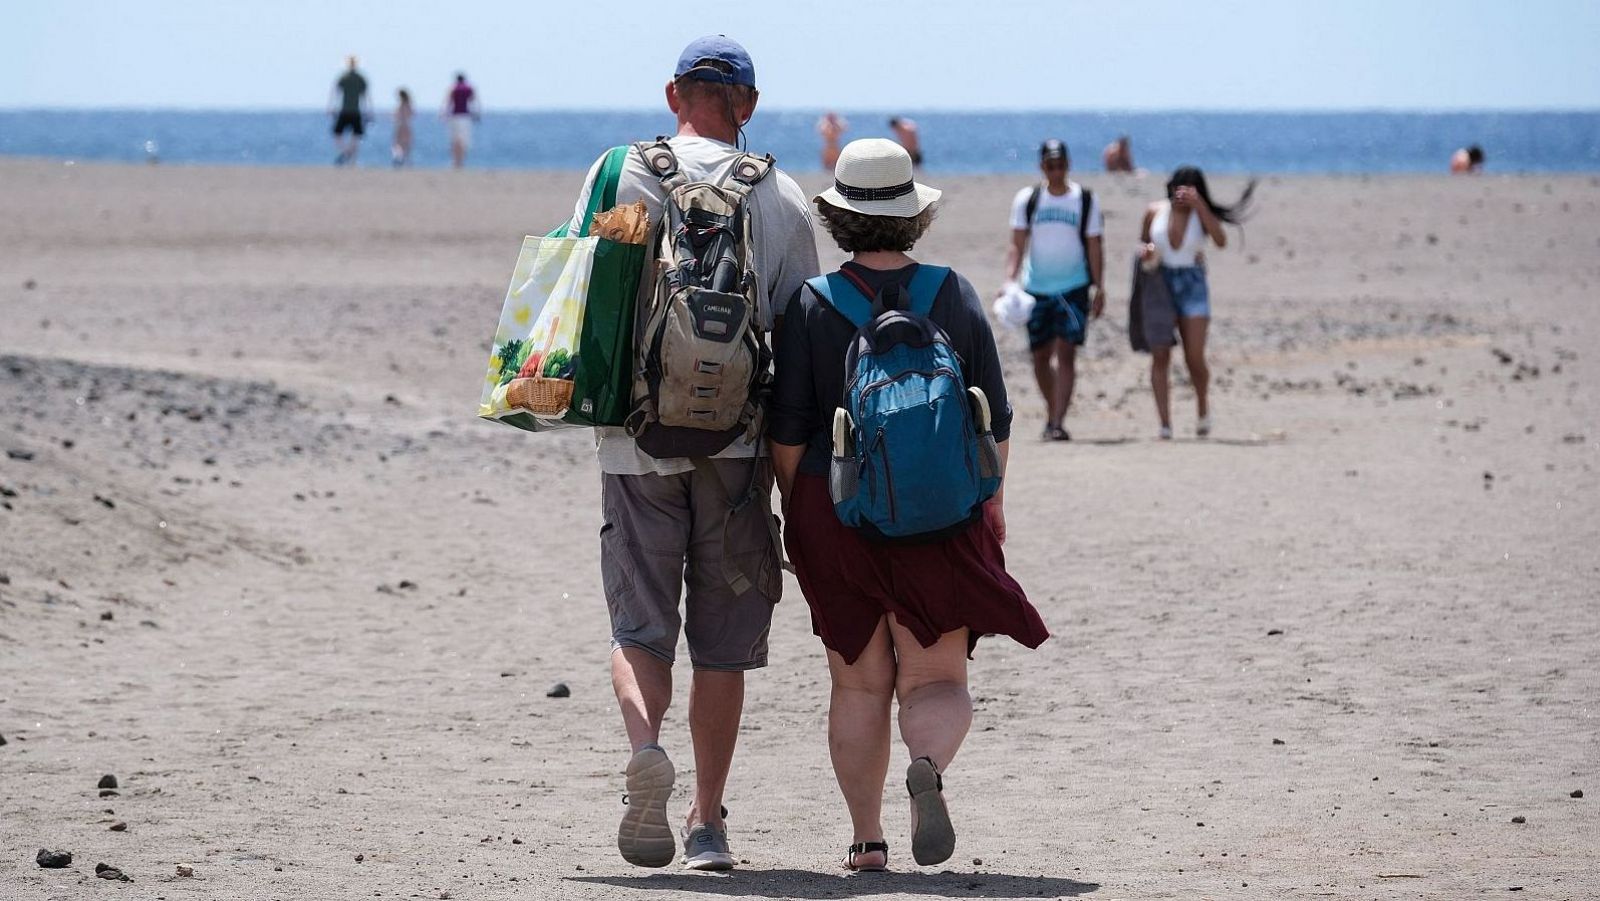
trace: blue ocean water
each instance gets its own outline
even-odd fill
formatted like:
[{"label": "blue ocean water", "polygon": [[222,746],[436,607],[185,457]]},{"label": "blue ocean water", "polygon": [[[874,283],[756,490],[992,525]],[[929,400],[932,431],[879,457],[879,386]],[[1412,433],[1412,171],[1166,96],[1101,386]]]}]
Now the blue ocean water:
[{"label": "blue ocean water", "polygon": [[[1121,133],[1131,134],[1136,164],[1158,172],[1191,163],[1216,173],[1362,173],[1443,172],[1454,149],[1476,142],[1485,148],[1490,173],[1600,171],[1600,111],[1589,112],[1425,113],[947,112],[916,113],[930,172],[993,173],[1032,171],[1040,139],[1061,136],[1071,145],[1077,169],[1098,170],[1100,149]],[[162,162],[291,166],[331,165],[334,155],[327,116],[319,112],[114,111],[0,111],[0,154],[112,161],[143,161],[148,142]],[[468,165],[492,168],[571,169],[587,165],[606,147],[671,131],[674,121],[664,112],[488,112],[477,128]],[[749,147],[774,154],[791,172],[820,170],[817,111],[761,111],[747,131]],[[421,113],[415,121],[415,166],[444,167],[450,162],[445,124]],[[362,166],[388,166],[392,119],[384,112],[370,127],[359,159]],[[886,112],[844,112],[851,125],[845,139],[889,135]]]}]

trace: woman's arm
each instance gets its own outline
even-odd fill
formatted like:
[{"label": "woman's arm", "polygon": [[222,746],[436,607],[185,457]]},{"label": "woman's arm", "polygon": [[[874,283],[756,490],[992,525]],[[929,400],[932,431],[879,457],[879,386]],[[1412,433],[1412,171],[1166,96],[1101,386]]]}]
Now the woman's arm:
[{"label": "woman's arm", "polygon": [[1005,481],[1004,477],[1008,466],[1009,450],[1009,439],[997,443],[1002,480],[1000,488],[993,497],[986,502],[984,513],[1002,545],[1006,539],[1006,525],[1003,507],[1005,487]]},{"label": "woman's arm", "polygon": [[1181,187],[1177,190],[1190,210],[1198,216],[1205,232],[1219,249],[1226,247],[1227,238],[1221,222],[1205,201],[1193,187]]},{"label": "woman's arm", "polygon": [[786,506],[797,470],[818,417],[818,406],[813,380],[809,329],[802,299],[803,292],[809,290],[802,284],[790,298],[777,322],[773,335],[775,382],[767,431],[774,472],[783,502]]},{"label": "woman's arm", "polygon": [[783,508],[786,510],[799,464],[806,450],[805,445],[788,445],[768,440],[775,475]]}]

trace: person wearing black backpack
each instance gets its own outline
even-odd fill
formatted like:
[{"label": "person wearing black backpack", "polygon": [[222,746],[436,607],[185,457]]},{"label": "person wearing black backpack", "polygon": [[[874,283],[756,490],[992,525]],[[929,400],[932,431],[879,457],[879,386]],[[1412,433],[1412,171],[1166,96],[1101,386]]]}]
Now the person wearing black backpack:
[{"label": "person wearing black backpack", "polygon": [[1103,222],[1098,201],[1087,188],[1068,180],[1069,154],[1066,143],[1053,138],[1042,143],[1039,153],[1044,182],[1018,191],[1013,201],[1011,219],[1012,237],[1005,268],[1007,282],[1018,282],[1036,300],[1027,326],[1035,376],[1047,410],[1042,437],[1047,440],[1071,440],[1063,422],[1071,402],[1075,379],[1076,349],[1085,343],[1088,319],[1100,317],[1104,308]]},{"label": "person wearing black backpack", "polygon": [[1002,478],[1012,414],[985,306],[967,279],[944,267],[920,264],[906,254],[930,225],[939,191],[915,182],[912,156],[892,141],[868,138],[844,147],[833,185],[814,199],[826,229],[851,257],[837,272],[811,279],[790,298],[775,335],[776,383],[768,434],[786,516],[785,543],[826,653],[832,682],[828,740],[835,773],[851,817],[853,834],[844,865],[853,870],[885,870],[889,849],[880,815],[890,755],[890,708],[898,697],[900,734],[911,759],[905,775],[912,811],[911,846],[917,864],[934,865],[952,856],[956,834],[942,795],[943,778],[968,731],[974,713],[966,682],[967,660],[980,635],[1006,635],[1033,649],[1049,635],[1022,588],[1005,570]]},{"label": "person wearing black backpack", "polygon": [[[723,794],[740,730],[746,672],[765,666],[773,605],[781,598],[781,550],[776,546],[768,499],[772,479],[758,431],[740,415],[735,428],[693,433],[670,427],[671,410],[657,404],[644,410],[645,428],[596,427],[597,457],[601,472],[600,567],[611,625],[611,678],[632,753],[626,769],[626,804],[617,833],[617,849],[629,864],[666,867],[678,856],[690,870],[728,870],[738,864],[727,839]],[[713,334],[735,349],[760,346],[742,380],[717,378],[721,365],[699,360],[693,372],[712,386],[697,407],[726,405],[736,393],[739,406],[759,407],[761,398],[741,394],[749,383],[766,384],[764,335],[773,326],[774,298],[786,299],[820,269],[805,192],[767,158],[746,153],[738,145],[758,102],[753,62],[744,47],[722,35],[693,40],[682,52],[664,98],[678,122],[676,135],[630,147],[616,187],[617,204],[644,203],[662,244],[644,283],[655,300],[690,298],[694,328],[659,328],[676,320],[654,316],[636,325],[639,376],[649,375],[649,398],[683,402],[653,362],[662,330],[679,339]],[[666,809],[677,789],[675,767],[658,740],[673,693],[673,666],[681,631],[686,639],[692,671],[688,718],[695,774],[686,817],[676,838]],[[739,199],[732,220],[695,208],[686,219],[677,200],[686,190],[701,198],[716,187]],[[605,156],[592,166],[573,212],[581,223]],[[720,262],[708,272],[686,270],[701,251]],[[661,305],[640,300],[641,314]],[[676,378],[692,367],[677,367],[667,375]]]}]

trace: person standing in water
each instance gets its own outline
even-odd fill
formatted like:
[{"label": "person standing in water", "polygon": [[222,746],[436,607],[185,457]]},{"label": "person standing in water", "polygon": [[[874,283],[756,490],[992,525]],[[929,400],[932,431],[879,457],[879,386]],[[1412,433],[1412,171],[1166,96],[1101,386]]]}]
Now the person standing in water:
[{"label": "person standing in water", "polygon": [[1135,169],[1131,152],[1131,140],[1129,136],[1124,134],[1103,149],[1103,161],[1106,172],[1115,173],[1134,173]]},{"label": "person standing in water", "polygon": [[[1213,429],[1208,401],[1209,371],[1205,358],[1205,346],[1210,316],[1209,287],[1202,253],[1208,241],[1221,250],[1228,242],[1222,223],[1239,224],[1244,218],[1257,182],[1251,181],[1236,204],[1225,207],[1213,202],[1202,170],[1188,165],[1175,171],[1166,186],[1167,199],[1149,205],[1141,226],[1142,260],[1148,265],[1159,262],[1161,274],[1176,309],[1179,337],[1196,396],[1198,418],[1195,430],[1197,437],[1207,438]],[[1152,347],[1151,378],[1160,425],[1159,437],[1166,441],[1172,438],[1170,407],[1170,347]]]},{"label": "person standing in water", "polygon": [[[358,154],[366,123],[372,119],[366,78],[358,71],[358,59],[352,54],[346,59],[347,69],[336,82],[330,95],[328,114],[334,119],[333,134],[338,150],[334,165],[345,165],[354,162]],[[350,137],[344,138],[346,132],[350,132]]]},{"label": "person standing in water", "polygon": [[414,113],[411,97],[407,89],[400,88],[395,112],[392,151],[393,166],[399,168],[410,164],[413,140],[412,121]]},{"label": "person standing in water", "polygon": [[1048,413],[1042,437],[1047,440],[1071,440],[1063,424],[1071,401],[1075,380],[1076,348],[1086,343],[1087,321],[1103,313],[1103,220],[1097,200],[1086,188],[1068,180],[1069,153],[1064,141],[1049,139],[1040,146],[1040,167],[1045,182],[1018,190],[1013,201],[1011,218],[1012,238],[1005,266],[1006,282],[1016,282],[1035,299],[1027,327],[1036,380]]},{"label": "person standing in water", "polygon": [[1452,156],[1450,163],[1450,170],[1452,174],[1479,174],[1482,170],[1485,160],[1485,155],[1481,146],[1476,143],[1466,148],[1458,149]]},{"label": "person standing in water", "polygon": [[454,84],[445,101],[445,116],[449,126],[451,152],[453,167],[457,169],[462,168],[471,143],[473,124],[481,118],[478,100],[475,90],[468,82],[464,73],[457,73]]},{"label": "person standing in water", "polygon": [[913,163],[914,168],[920,169],[923,164],[923,155],[920,144],[920,134],[918,125],[914,120],[904,117],[893,117],[888,122],[889,126],[895,135],[897,140],[908,153]]},{"label": "person standing in water", "polygon": [[822,140],[821,162],[825,170],[832,171],[838,160],[840,153],[840,139],[848,128],[848,121],[833,111],[829,111],[818,121],[817,130]]}]

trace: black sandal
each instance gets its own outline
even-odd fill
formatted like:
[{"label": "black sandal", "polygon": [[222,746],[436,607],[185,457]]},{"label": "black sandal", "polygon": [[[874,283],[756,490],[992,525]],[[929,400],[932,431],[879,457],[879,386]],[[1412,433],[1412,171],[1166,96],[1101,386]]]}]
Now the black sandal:
[{"label": "black sandal", "polygon": [[908,768],[906,784],[917,819],[912,839],[914,860],[920,865],[927,866],[941,863],[950,858],[954,850],[956,837],[942,793],[943,785],[942,776],[930,758],[925,756],[914,760]]},{"label": "black sandal", "polygon": [[[886,872],[889,846],[885,841],[873,841],[871,842],[862,842],[850,845],[847,851],[845,867],[853,872]],[[854,861],[857,855],[881,851],[885,857],[885,864],[881,866],[857,866]]]}]

